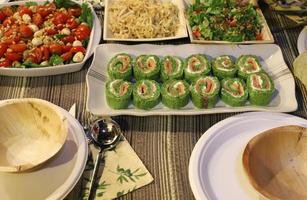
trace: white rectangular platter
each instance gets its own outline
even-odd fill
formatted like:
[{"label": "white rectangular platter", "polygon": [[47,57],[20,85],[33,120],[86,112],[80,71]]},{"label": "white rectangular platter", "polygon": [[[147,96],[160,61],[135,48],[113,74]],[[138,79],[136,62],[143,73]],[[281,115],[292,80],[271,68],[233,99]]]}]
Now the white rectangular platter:
[{"label": "white rectangular platter", "polygon": [[136,42],[153,41],[157,41],[170,40],[175,39],[188,37],[188,35],[186,25],[186,21],[184,13],[184,5],[182,1],[183,0],[170,0],[170,2],[177,6],[179,10],[179,27],[175,35],[171,37],[155,38],[133,39],[135,38],[118,38],[114,37],[111,31],[108,27],[109,17],[109,12],[108,14],[109,6],[115,1],[113,0],[105,0],[105,8],[104,21],[103,38],[104,40],[117,41],[129,41]]},{"label": "white rectangular platter", "polygon": [[[129,115],[141,116],[156,115],[193,115],[219,113],[233,112],[256,111],[289,112],[297,110],[297,102],[295,94],[295,84],[294,79],[290,71],[284,61],[280,47],[274,44],[246,45],[199,45],[195,44],[175,45],[152,45],[148,44],[134,45],[106,44],[97,46],[95,51],[93,61],[86,77],[88,90],[87,105],[87,110],[95,115],[104,116]],[[259,57],[264,70],[269,73],[274,81],[276,90],[269,105],[264,107],[251,106],[247,102],[246,106],[240,107],[232,107],[225,105],[220,99],[215,108],[207,109],[198,109],[194,107],[191,101],[184,107],[178,110],[170,109],[166,107],[161,103],[152,109],[147,111],[135,108],[131,104],[128,109],[116,110],[109,107],[106,101],[105,92],[105,83],[108,79],[107,66],[108,61],[117,53],[128,53],[135,57],[142,54],[153,54],[157,55],[161,58],[166,55],[177,56],[185,58],[192,54],[200,53],[208,55],[211,59],[221,55],[231,55],[237,58],[243,54],[253,54]]]}]

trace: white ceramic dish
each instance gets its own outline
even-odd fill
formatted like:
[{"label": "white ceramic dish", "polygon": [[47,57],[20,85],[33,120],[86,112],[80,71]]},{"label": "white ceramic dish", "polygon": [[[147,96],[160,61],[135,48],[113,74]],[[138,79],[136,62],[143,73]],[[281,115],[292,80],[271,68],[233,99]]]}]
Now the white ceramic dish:
[{"label": "white ceramic dish", "polygon": [[297,46],[299,54],[300,54],[307,50],[307,26],[305,26],[299,35],[297,43]]},{"label": "white ceramic dish", "polygon": [[[264,111],[287,112],[293,111],[297,109],[297,103],[295,95],[295,85],[293,77],[290,71],[285,63],[279,46],[274,44],[252,45],[232,45],[205,45],[207,46],[193,44],[179,45],[151,45],[147,44],[137,45],[104,44],[98,46],[95,51],[94,58],[91,66],[86,77],[88,89],[87,110],[91,112],[95,115],[135,115],[139,116],[154,115],[192,115],[218,113],[229,112],[256,111]],[[199,53],[206,54],[212,58],[225,54],[234,56],[236,58],[243,54],[253,54],[259,56],[264,69],[272,76],[277,90],[274,94],[271,103],[265,107],[257,107],[247,105],[243,107],[231,107],[227,106],[221,101],[218,102],[215,108],[209,109],[196,109],[190,100],[188,105],[179,110],[175,110],[164,107],[161,103],[151,110],[146,111],[134,108],[132,105],[127,109],[119,110],[115,110],[109,107],[106,102],[105,91],[105,83],[108,77],[107,70],[107,63],[115,54],[120,52],[124,52],[136,56],[142,54],[155,54],[161,57],[167,55],[176,55],[185,58],[192,54]]]},{"label": "white ceramic dish", "polygon": [[0,186],[1,200],[15,200],[24,199],[39,200],[43,199],[50,200],[57,200],[64,199],[73,188],[80,178],[85,167],[88,154],[88,147],[83,129],[77,121],[66,111],[60,108],[59,108],[68,120],[68,130],[69,130],[66,141],[61,150],[51,159],[45,163],[39,168],[32,171],[21,173],[0,173]]},{"label": "white ceramic dish", "polygon": [[184,12],[184,6],[182,0],[171,0],[172,3],[178,6],[179,12],[179,22],[180,20],[179,28],[175,36],[171,37],[157,38],[150,38],[138,39],[128,38],[130,39],[115,38],[112,33],[108,27],[108,20],[109,22],[108,15],[108,8],[111,3],[112,5],[112,1],[114,0],[105,0],[105,6],[104,25],[103,36],[104,40],[117,41],[131,41],[135,42],[154,41],[158,41],[176,39],[181,38],[188,37],[188,35],[186,27]]},{"label": "white ceramic dish", "polygon": [[244,171],[242,161],[242,154],[248,141],[258,134],[266,130],[280,126],[289,125],[298,125],[307,127],[307,120],[294,116],[280,113],[260,112],[252,112],[231,117],[216,124],[206,131],[199,140],[195,146],[191,155],[189,166],[189,179],[192,190],[196,199],[199,200],[237,200],[241,199],[248,200],[257,200],[262,199],[259,194],[251,185]]},{"label": "white ceramic dish", "polygon": [[[86,55],[81,63],[77,63],[62,65],[46,67],[36,68],[20,69],[22,68],[0,68],[0,75],[11,76],[22,76],[27,77],[44,76],[61,74],[73,72],[78,71],[82,68],[87,59],[91,56],[96,46],[99,44],[101,37],[102,30],[100,22],[92,7],[91,7],[94,17],[94,21],[89,43],[87,49]],[[22,5],[26,3],[28,1],[15,1],[17,2],[3,3],[0,6],[0,7],[7,6],[18,5]],[[47,1],[43,0],[35,1],[39,4],[42,4]]]},{"label": "white ceramic dish", "polygon": [[258,7],[257,11],[260,15],[263,22],[262,25],[263,25],[262,32],[263,36],[263,40],[246,41],[240,42],[231,42],[225,41],[207,40],[201,40],[194,38],[191,27],[189,24],[188,18],[186,18],[186,22],[190,39],[191,43],[210,44],[251,44],[263,44],[274,43],[274,38],[267,23],[263,14],[262,12]]}]

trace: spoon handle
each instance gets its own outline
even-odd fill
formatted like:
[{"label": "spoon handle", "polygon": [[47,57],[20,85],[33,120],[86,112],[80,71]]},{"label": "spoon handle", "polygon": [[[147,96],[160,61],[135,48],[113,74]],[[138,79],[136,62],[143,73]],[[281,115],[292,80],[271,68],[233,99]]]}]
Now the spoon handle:
[{"label": "spoon handle", "polygon": [[89,190],[88,200],[90,200],[94,199],[96,192],[96,186],[95,188],[96,184],[95,184],[96,182],[97,174],[99,170],[100,163],[104,153],[102,152],[104,151],[100,151],[97,155],[94,168],[93,170],[92,177]]}]

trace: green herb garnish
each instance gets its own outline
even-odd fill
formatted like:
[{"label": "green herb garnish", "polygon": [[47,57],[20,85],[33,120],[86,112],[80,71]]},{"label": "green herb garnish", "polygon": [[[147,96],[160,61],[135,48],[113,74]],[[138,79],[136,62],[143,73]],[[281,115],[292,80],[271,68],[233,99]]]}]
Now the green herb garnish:
[{"label": "green herb garnish", "polygon": [[25,5],[27,7],[33,6],[37,6],[38,4],[35,2],[29,1],[31,2],[26,2]]},{"label": "green herb garnish", "polygon": [[53,1],[55,2],[57,8],[63,8],[61,7],[68,8],[73,7],[78,5],[78,4],[70,0],[57,0]]},{"label": "green herb garnish", "polygon": [[34,68],[43,67],[41,65],[33,63],[30,61],[26,61],[21,64],[24,66],[26,67],[24,68]]},{"label": "green herb garnish", "polygon": [[58,40],[62,39],[68,35],[64,34],[57,34],[54,36],[56,39],[60,39]]},{"label": "green herb garnish", "polygon": [[80,22],[83,22],[87,23],[92,29],[93,23],[93,16],[92,11],[88,5],[89,4],[83,3],[81,6],[82,10],[81,14],[79,18]]},{"label": "green herb garnish", "polygon": [[50,58],[49,62],[51,66],[59,65],[63,64],[63,60],[59,55],[53,54]]}]

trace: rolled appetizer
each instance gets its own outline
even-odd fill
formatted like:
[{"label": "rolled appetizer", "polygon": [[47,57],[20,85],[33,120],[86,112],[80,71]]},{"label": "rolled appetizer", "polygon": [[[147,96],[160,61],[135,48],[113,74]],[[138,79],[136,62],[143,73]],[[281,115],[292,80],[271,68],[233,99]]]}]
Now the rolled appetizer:
[{"label": "rolled appetizer", "polygon": [[245,83],[242,79],[238,78],[226,78],[222,80],[221,85],[221,98],[223,102],[231,106],[235,107],[244,105],[248,97],[248,91],[246,87]]},{"label": "rolled appetizer", "polygon": [[267,73],[262,72],[262,73],[250,74],[247,80],[247,86],[249,94],[249,99],[250,103],[254,105],[265,106],[269,104],[271,100],[274,90],[275,90],[274,83]]},{"label": "rolled appetizer", "polygon": [[159,57],[154,55],[141,55],[137,57],[133,67],[133,70],[134,76],[136,80],[149,79],[157,80],[159,78],[160,68],[160,64]]},{"label": "rolled appetizer", "polygon": [[236,65],[238,69],[238,76],[243,79],[246,80],[248,76],[249,75],[255,73],[261,72],[262,70],[260,63],[257,57],[253,55],[241,55],[237,60]]},{"label": "rolled appetizer", "polygon": [[132,72],[132,59],[130,55],[124,53],[120,53],[120,54],[115,55],[109,62],[107,67],[108,73],[112,80],[113,79],[119,79],[128,80],[131,78]]},{"label": "rolled appetizer", "polygon": [[140,80],[136,82],[133,88],[133,103],[136,107],[141,109],[148,110],[154,107],[159,103],[160,99],[160,87],[158,83],[156,81],[152,80]]},{"label": "rolled appetizer", "polygon": [[178,109],[183,107],[188,104],[189,100],[189,85],[186,81],[182,80],[168,80],[170,81],[166,81],[162,86],[161,91],[162,98],[162,102],[166,107],[174,109]]},{"label": "rolled appetizer", "polygon": [[219,97],[220,85],[219,81],[216,77],[206,76],[198,79],[190,86],[191,96],[193,104],[198,108],[213,108],[217,102]]},{"label": "rolled appetizer", "polygon": [[181,79],[183,76],[183,62],[179,57],[173,56],[168,56],[164,57],[161,63],[161,80],[164,82],[168,80],[179,79]]},{"label": "rolled appetizer", "polygon": [[218,77],[221,80],[228,77],[232,78],[235,77],[237,70],[235,63],[233,61],[230,56],[226,55],[222,55],[215,58],[212,62],[212,67],[214,76]]},{"label": "rolled appetizer", "polygon": [[106,96],[107,102],[110,107],[114,109],[123,109],[127,108],[130,103],[131,99],[132,91],[132,85],[131,83],[120,79],[115,79],[117,80],[112,80],[107,82],[106,85]]},{"label": "rolled appetizer", "polygon": [[197,79],[202,76],[208,75],[210,73],[211,69],[211,65],[207,57],[207,56],[200,54],[195,54],[188,57],[185,62],[184,73],[184,75],[185,79],[191,83]]}]

